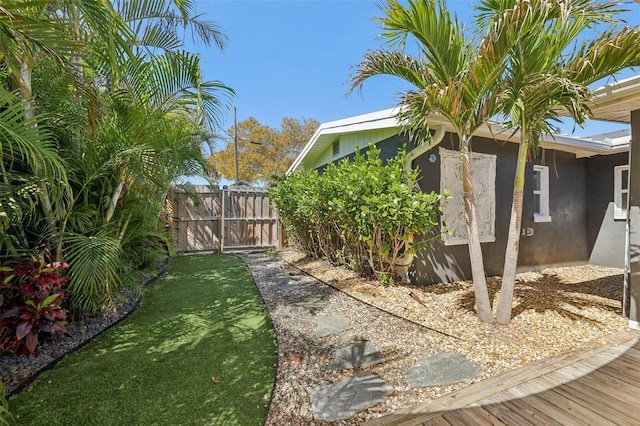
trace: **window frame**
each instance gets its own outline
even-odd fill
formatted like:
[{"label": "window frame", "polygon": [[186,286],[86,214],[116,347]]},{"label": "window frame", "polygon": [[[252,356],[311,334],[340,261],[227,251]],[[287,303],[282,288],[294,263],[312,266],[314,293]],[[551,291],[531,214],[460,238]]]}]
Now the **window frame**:
[{"label": "window frame", "polygon": [[[622,206],[622,194],[625,193],[627,194],[627,202],[628,204],[629,190],[629,165],[620,165],[614,167],[614,214],[614,220],[627,220],[627,210],[628,206]],[[627,182],[626,189],[622,188],[623,181],[622,176],[624,171],[627,171]]]},{"label": "window frame", "polygon": [[540,198],[539,211],[534,211],[533,214],[534,222],[544,223],[547,222],[551,222],[549,198],[549,167],[542,165],[533,165],[533,174],[539,173],[539,181],[540,187],[539,189],[533,188],[533,195],[539,195]]}]

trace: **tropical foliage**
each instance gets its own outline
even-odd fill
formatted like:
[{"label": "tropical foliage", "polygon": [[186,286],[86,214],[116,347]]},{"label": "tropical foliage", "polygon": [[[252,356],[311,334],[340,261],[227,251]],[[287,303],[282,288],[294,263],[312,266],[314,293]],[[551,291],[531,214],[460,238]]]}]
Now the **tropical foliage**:
[{"label": "tropical foliage", "polygon": [[[470,256],[478,316],[481,321],[490,322],[494,320],[487,292],[481,249],[478,238],[469,156],[472,137],[478,128],[496,119],[501,120],[506,128],[522,132],[517,170],[514,182],[514,195],[503,283],[497,314],[499,323],[508,323],[510,318],[518,248],[525,164],[529,155],[537,151],[540,134],[553,131],[553,124],[563,113],[571,116],[581,125],[589,114],[588,103],[591,96],[588,85],[604,77],[640,62],[640,34],[637,29],[617,26],[616,14],[621,11],[617,2],[584,0],[569,1],[484,0],[479,3],[476,25],[471,31],[465,31],[447,9],[444,0],[409,0],[407,7],[396,0],[388,0],[382,7],[385,17],[378,19],[382,26],[382,37],[389,49],[367,52],[352,77],[353,89],[360,88],[368,78],[378,75],[390,75],[402,78],[413,85],[402,97],[399,118],[405,121],[407,130],[417,143],[422,143],[429,129],[429,114],[439,114],[450,122],[459,138],[459,144]],[[590,41],[585,35],[586,31],[608,23],[612,25]],[[405,53],[408,40],[416,43],[418,54],[411,56]]]},{"label": "tropical foliage", "polygon": [[[487,28],[490,34],[499,31],[513,32],[513,38],[506,63],[501,97],[503,124],[506,128],[520,131],[519,153],[514,180],[513,201],[501,292],[495,317],[499,323],[508,324],[511,318],[520,233],[526,161],[538,152],[542,133],[553,134],[561,113],[570,116],[581,126],[589,115],[589,102],[592,96],[588,86],[604,77],[614,74],[626,68],[640,65],[640,31],[620,25],[616,17],[622,10],[617,2],[574,1],[570,2],[534,2],[515,0],[507,0],[502,2],[483,1],[480,6],[482,13],[479,18],[482,27]],[[602,25],[611,24],[592,40],[581,40],[585,33],[597,24]]]},{"label": "tropical foliage", "polygon": [[[485,125],[499,111],[498,97],[507,43],[506,35],[502,33],[481,39],[479,43],[467,37],[465,31],[454,16],[449,13],[443,0],[410,0],[407,7],[396,0],[388,0],[382,7],[385,16],[378,20],[382,27],[382,37],[389,49],[367,52],[352,76],[352,89],[361,88],[367,79],[380,75],[390,75],[402,78],[414,87],[404,92],[400,103],[402,108],[398,118],[405,123],[409,136],[418,144],[430,143],[429,114],[439,114],[449,120],[458,136],[459,142],[466,223],[469,249],[478,317],[485,322],[493,322],[485,275],[471,179],[470,156],[472,137],[479,128]],[[412,56],[405,53],[405,48],[409,40],[417,45],[418,54]]]},{"label": "tropical foliage", "polygon": [[432,232],[439,223],[442,196],[435,193],[428,194],[414,189],[418,179],[418,171],[407,171],[404,167],[406,156],[404,150],[384,164],[380,157],[380,150],[373,145],[364,153],[357,152],[354,160],[342,159],[338,165],[330,164],[322,175],[315,171],[301,172],[283,178],[270,188],[269,193],[279,209],[281,219],[286,227],[288,237],[297,241],[307,254],[316,257],[325,257],[332,261],[347,264],[353,269],[368,275],[374,275],[383,280],[390,280],[394,273],[394,268],[403,254],[411,254],[425,246],[431,238],[439,236]]},{"label": "tropical foliage", "polygon": [[0,354],[10,351],[15,354],[38,355],[38,346],[44,338],[56,334],[67,334],[65,325],[67,317],[67,311],[61,306],[66,296],[66,291],[63,287],[69,276],[61,276],[59,272],[70,265],[57,263],[47,264],[43,261],[35,259],[29,262],[20,263],[15,266],[0,266],[0,309],[2,313],[0,320]]},{"label": "tropical foliage", "polygon": [[317,120],[308,118],[298,119],[287,117],[282,118],[280,128],[276,129],[261,124],[254,116],[237,123],[237,135],[233,127],[228,129],[224,148],[213,153],[209,158],[209,168],[216,171],[219,176],[231,180],[235,179],[235,152],[234,141],[237,136],[238,156],[238,180],[246,182],[262,181],[267,183],[273,175],[283,176],[291,164],[315,132],[319,125]]},{"label": "tropical foliage", "polygon": [[218,81],[203,81],[199,56],[183,49],[183,37],[190,36],[197,42],[224,48],[227,39],[216,25],[193,14],[193,2],[153,1],[70,1],[4,2],[0,14],[0,124],[0,261],[36,258],[69,262],[68,307],[74,315],[84,315],[112,305],[127,285],[135,291],[137,270],[150,265],[171,244],[159,215],[171,182],[180,175],[201,173],[206,166],[200,143],[216,131],[220,116],[234,92]]},{"label": "tropical foliage", "polygon": [[6,399],[6,394],[4,386],[1,382],[0,385],[0,424],[5,425],[9,424],[10,416],[9,410],[8,403]]}]

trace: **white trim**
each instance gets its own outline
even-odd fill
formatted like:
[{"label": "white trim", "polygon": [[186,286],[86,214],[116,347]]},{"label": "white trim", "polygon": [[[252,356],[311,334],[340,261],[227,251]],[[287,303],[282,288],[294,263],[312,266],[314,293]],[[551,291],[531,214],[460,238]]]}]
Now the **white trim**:
[{"label": "white trim", "polygon": [[[469,242],[467,238],[447,238],[443,235],[444,246],[466,245]],[[493,236],[481,235],[479,238],[480,243],[490,243],[495,242],[496,238]]]},{"label": "white trim", "polygon": [[398,107],[379,111],[322,123],[294,161],[287,171],[287,175],[292,173],[298,170],[302,164],[303,160],[313,151],[319,150],[321,151],[335,140],[335,135],[338,135],[368,130],[387,128],[402,127],[396,117],[399,111]]},{"label": "white trim", "polygon": [[540,202],[539,211],[534,212],[534,222],[551,222],[549,203],[549,166],[535,165],[534,164],[533,169],[534,174],[539,171],[539,179],[540,189],[533,189],[533,195],[540,195]]},{"label": "white trim", "polygon": [[640,105],[640,75],[635,75],[623,80],[616,80],[612,83],[595,89],[593,91],[594,98],[590,109],[593,119],[615,122],[625,123],[630,124],[630,111],[637,109]]},{"label": "white trim", "polygon": [[552,221],[551,216],[547,215],[544,215],[534,214],[534,222],[537,223],[547,223]]},{"label": "white trim", "polygon": [[[398,107],[322,123],[289,168],[287,174],[303,169],[305,160],[309,156],[319,155],[339,136],[352,133],[370,130],[397,128],[400,133],[404,124],[398,121],[397,114],[401,111]],[[608,138],[602,135],[598,135],[591,138],[575,137],[564,135],[552,135],[544,133],[541,135],[540,146],[545,149],[550,149],[573,153],[579,158],[588,157],[595,155],[605,155],[628,151],[630,137],[625,137],[623,131],[614,138]],[[506,131],[495,124],[479,127],[474,136],[507,141],[514,143],[520,143],[520,132]],[[437,114],[430,114],[429,119],[430,125],[436,126],[444,123],[447,132],[456,132],[451,124],[443,117]]]},{"label": "white trim", "polygon": [[640,322],[631,320],[629,320],[629,328],[636,330],[640,330]]},{"label": "white trim", "polygon": [[[629,189],[629,165],[614,166],[614,219],[625,220],[627,217],[627,206],[622,206],[622,194],[625,193],[627,194],[627,201],[628,203]],[[625,189],[622,188],[622,175],[625,170],[627,171],[627,188]]]}]

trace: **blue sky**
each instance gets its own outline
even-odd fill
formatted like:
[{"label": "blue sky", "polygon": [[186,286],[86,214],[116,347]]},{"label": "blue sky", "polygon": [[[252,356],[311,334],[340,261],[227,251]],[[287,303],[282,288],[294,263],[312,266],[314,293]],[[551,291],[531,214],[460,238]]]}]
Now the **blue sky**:
[{"label": "blue sky", "polygon": [[[388,108],[396,105],[399,91],[407,86],[399,79],[387,77],[376,77],[365,83],[361,94],[355,93],[347,98],[348,80],[352,67],[359,62],[366,50],[381,47],[378,24],[372,18],[382,16],[375,0],[252,0],[199,0],[196,4],[202,19],[215,21],[229,38],[227,50],[220,52],[214,48],[188,47],[201,52],[205,79],[218,80],[235,89],[237,94],[234,100],[239,121],[253,116],[266,125],[277,128],[283,116],[298,118],[309,117],[324,122]],[[456,13],[462,22],[470,22],[473,2],[461,0],[447,2],[448,7]],[[640,25],[640,4],[634,2],[628,6],[632,11],[624,16],[630,25]],[[615,129],[621,126],[596,126],[592,124],[585,130],[578,129],[577,134],[587,135]],[[225,117],[224,128],[229,128],[233,123],[232,112]],[[572,131],[570,125],[562,131]]]}]

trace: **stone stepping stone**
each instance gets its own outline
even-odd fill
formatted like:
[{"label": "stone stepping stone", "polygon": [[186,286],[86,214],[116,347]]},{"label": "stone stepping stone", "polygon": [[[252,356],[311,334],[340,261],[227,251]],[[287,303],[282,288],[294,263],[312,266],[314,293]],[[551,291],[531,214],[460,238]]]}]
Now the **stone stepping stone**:
[{"label": "stone stepping stone", "polygon": [[453,352],[441,352],[431,356],[426,356],[417,360],[414,366],[405,371],[405,376],[408,382],[409,388],[414,388],[449,384],[473,378],[480,372],[480,368],[474,363],[469,361],[464,354]]},{"label": "stone stepping stone", "polygon": [[[304,284],[300,285],[296,284],[285,284],[283,285],[279,285],[278,288],[279,291],[287,292],[308,290],[312,287],[308,284]],[[284,281],[282,282],[286,282],[288,281]]]},{"label": "stone stepping stone", "polygon": [[328,367],[333,370],[339,370],[357,368],[363,367],[380,363],[384,361],[381,357],[376,346],[373,343],[366,341],[335,349],[334,354],[334,362]]},{"label": "stone stepping stone", "polygon": [[266,277],[271,277],[276,276],[282,273],[282,270],[277,268],[269,268],[264,270],[263,269],[262,274]]},{"label": "stone stepping stone", "polygon": [[341,333],[353,327],[352,326],[351,322],[346,318],[340,315],[334,314],[329,316],[324,316],[318,317],[318,325],[316,335],[318,337],[324,337],[332,335],[336,335]]},{"label": "stone stepping stone", "polygon": [[319,294],[312,293],[310,294],[303,294],[294,298],[291,302],[293,305],[306,308],[312,312],[318,311],[322,309],[329,303],[324,296]]},{"label": "stone stepping stone", "polygon": [[336,421],[349,418],[358,412],[366,409],[383,401],[394,392],[394,388],[376,375],[369,373],[360,373],[353,377],[341,380],[333,384],[307,389],[311,401],[314,419],[328,421]]}]

